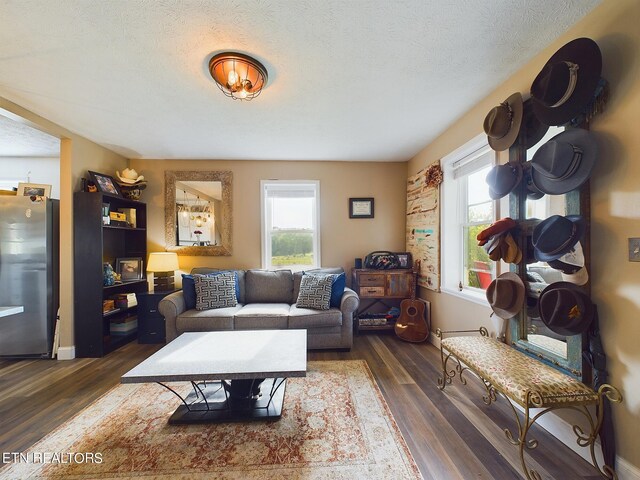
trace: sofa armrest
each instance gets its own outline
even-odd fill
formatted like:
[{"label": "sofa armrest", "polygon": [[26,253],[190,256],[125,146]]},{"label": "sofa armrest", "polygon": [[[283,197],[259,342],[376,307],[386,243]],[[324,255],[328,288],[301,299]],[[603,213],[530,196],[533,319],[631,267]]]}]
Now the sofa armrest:
[{"label": "sofa armrest", "polygon": [[347,287],[344,291],[343,295],[341,299],[340,309],[343,315],[348,317],[352,315],[357,309],[359,305],[359,297],[356,292],[351,289]]},{"label": "sofa armrest", "polygon": [[186,306],[182,290],[171,294],[165,297],[159,302],[158,309],[165,319],[166,342],[168,343],[176,338],[178,335],[176,324],[177,316],[186,311]]}]

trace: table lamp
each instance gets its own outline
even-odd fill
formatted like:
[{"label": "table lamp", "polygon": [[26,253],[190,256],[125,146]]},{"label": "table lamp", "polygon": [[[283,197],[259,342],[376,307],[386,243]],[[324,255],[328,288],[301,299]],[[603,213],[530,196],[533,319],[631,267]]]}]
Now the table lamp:
[{"label": "table lamp", "polygon": [[152,252],[149,256],[147,272],[154,272],[154,291],[168,291],[174,289],[174,275],[176,270],[179,269],[178,258],[177,253],[171,252]]}]

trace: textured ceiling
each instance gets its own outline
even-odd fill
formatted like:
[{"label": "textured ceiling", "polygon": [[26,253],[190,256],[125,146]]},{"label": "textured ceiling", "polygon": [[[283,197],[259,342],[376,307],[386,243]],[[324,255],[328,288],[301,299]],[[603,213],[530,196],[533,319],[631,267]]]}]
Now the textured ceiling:
[{"label": "textured ceiling", "polygon": [[24,124],[10,119],[4,116],[0,115],[0,157],[59,157],[60,153],[60,140],[57,138],[42,132]]},{"label": "textured ceiling", "polygon": [[[407,160],[442,132],[445,128],[593,8],[600,0],[302,0],[0,0],[0,95],[68,129],[131,158],[283,159],[302,160]],[[269,70],[269,83],[260,97],[251,102],[234,101],[221,94],[208,74],[207,63],[211,55],[231,48],[257,57]]]}]

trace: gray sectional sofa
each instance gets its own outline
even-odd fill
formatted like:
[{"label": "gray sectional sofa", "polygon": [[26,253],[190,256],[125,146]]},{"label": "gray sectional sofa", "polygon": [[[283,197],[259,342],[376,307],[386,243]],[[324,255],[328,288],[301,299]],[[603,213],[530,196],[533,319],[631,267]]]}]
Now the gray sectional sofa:
[{"label": "gray sectional sofa", "polygon": [[[307,345],[309,349],[351,349],[353,339],[353,316],[359,304],[359,298],[353,290],[345,288],[339,307],[326,310],[315,310],[297,307],[296,302],[303,273],[293,273],[289,270],[270,271],[262,270],[236,270],[239,289],[238,306],[206,310],[187,309],[182,290],[166,296],[159,304],[159,311],[164,316],[166,324],[166,341],[169,342],[184,332],[234,330],[277,329],[307,329]],[[343,268],[325,268],[308,271],[308,273],[343,273]],[[208,268],[194,268],[191,274],[208,274],[219,270]]]}]

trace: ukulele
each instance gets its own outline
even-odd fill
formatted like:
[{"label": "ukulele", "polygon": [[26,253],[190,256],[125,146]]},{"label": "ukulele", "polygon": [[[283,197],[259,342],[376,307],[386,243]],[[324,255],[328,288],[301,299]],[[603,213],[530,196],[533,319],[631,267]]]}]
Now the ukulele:
[{"label": "ukulele", "polygon": [[420,260],[416,260],[414,267],[414,287],[412,293],[412,298],[403,300],[400,305],[401,312],[395,325],[395,332],[397,336],[403,340],[416,343],[425,341],[429,335],[429,327],[425,313],[426,309],[425,302],[420,299],[416,299],[417,281],[417,276],[420,269]]}]

